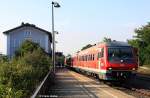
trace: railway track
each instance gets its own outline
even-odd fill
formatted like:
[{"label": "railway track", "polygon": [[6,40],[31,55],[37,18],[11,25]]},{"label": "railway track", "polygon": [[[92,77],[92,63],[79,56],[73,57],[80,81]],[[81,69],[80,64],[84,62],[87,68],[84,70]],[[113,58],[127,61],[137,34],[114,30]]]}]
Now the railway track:
[{"label": "railway track", "polygon": [[133,92],[133,95],[136,95],[136,97],[141,98],[150,98],[150,82],[149,84],[150,81],[148,79],[138,78],[140,77],[136,78],[137,79],[133,80],[135,82],[128,82],[122,85],[122,87],[123,87],[132,91],[131,95]]},{"label": "railway track", "polygon": [[128,83],[120,84],[121,83],[113,84],[112,83],[110,84],[107,83],[108,85],[116,89],[118,89],[127,93],[136,97],[137,98],[150,98],[150,89],[145,88],[147,89],[141,87],[141,85],[132,85],[133,83],[132,84]]}]

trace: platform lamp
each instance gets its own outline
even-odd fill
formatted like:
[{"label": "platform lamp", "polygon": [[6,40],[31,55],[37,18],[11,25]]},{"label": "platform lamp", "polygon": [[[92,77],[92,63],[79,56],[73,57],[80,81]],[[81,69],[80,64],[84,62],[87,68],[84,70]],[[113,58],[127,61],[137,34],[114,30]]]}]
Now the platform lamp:
[{"label": "platform lamp", "polygon": [[54,30],[54,7],[57,8],[61,7],[60,6],[59,3],[55,2],[52,1],[52,44],[53,48],[52,55],[53,67],[53,71],[55,74],[55,34],[56,32]]}]

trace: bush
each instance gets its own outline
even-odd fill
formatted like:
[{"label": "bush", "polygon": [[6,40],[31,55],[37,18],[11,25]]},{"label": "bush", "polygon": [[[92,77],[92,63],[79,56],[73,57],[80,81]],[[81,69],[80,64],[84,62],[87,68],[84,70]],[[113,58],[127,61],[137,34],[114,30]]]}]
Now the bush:
[{"label": "bush", "polygon": [[[22,47],[15,52],[18,53],[14,58],[14,59],[9,62],[5,62],[1,63],[0,70],[0,98],[25,98],[29,97],[34,90],[35,88],[39,83],[45,76],[49,70],[51,63],[51,58],[46,54],[42,48],[40,48],[38,44],[33,43],[29,41],[27,41],[21,46]],[[23,54],[18,54],[21,53]],[[32,47],[33,46],[35,47]],[[31,48],[33,49],[30,49]]]},{"label": "bush", "polygon": [[0,63],[8,62],[8,57],[4,55],[0,55]]}]

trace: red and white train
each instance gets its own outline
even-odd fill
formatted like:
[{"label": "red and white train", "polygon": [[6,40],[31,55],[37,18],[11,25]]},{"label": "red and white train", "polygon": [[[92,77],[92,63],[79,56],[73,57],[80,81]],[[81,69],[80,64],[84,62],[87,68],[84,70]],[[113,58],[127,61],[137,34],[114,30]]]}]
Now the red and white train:
[{"label": "red and white train", "polygon": [[124,42],[112,41],[113,42],[108,42],[100,43],[89,48],[81,51],[75,54],[70,61],[71,61],[70,66],[71,67],[77,70],[81,70],[84,71],[97,75],[100,79],[107,80],[113,80],[128,79],[135,75],[136,71],[138,68],[138,64],[137,49]]}]

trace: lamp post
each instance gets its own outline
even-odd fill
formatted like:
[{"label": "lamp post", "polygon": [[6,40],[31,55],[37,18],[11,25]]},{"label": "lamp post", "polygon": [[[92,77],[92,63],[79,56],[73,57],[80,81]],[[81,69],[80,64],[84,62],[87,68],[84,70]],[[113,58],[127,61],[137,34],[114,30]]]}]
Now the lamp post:
[{"label": "lamp post", "polygon": [[57,8],[61,7],[60,6],[59,3],[55,2],[52,1],[52,43],[53,49],[52,54],[53,68],[54,74],[55,72],[55,37],[54,24],[54,7]]}]

